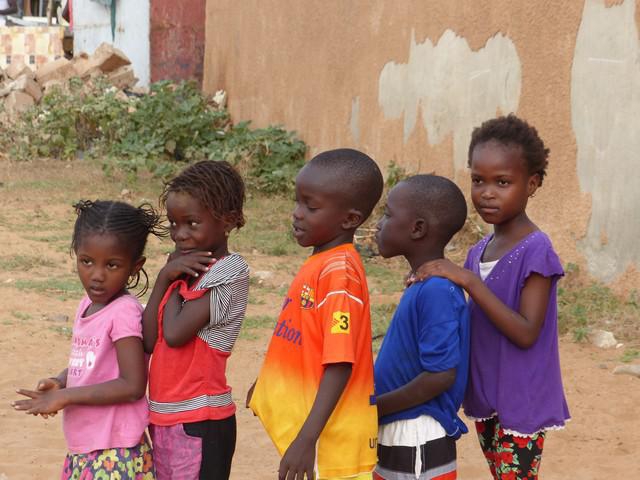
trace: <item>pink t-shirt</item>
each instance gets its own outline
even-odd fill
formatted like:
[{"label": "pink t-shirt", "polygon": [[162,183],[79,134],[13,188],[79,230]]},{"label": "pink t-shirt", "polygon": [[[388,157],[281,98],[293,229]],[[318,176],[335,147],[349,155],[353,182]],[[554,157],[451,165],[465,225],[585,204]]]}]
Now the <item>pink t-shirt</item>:
[{"label": "pink t-shirt", "polygon": [[[142,337],[142,328],[141,317],[143,309],[137,298],[129,294],[124,294],[94,314],[84,317],[82,316],[92,301],[86,296],[79,304],[74,323],[71,350],[68,366],[67,387],[73,387],[97,384],[118,378],[119,371],[115,341],[127,337]],[[71,405],[63,410],[63,428],[69,451],[73,453],[87,453],[95,450],[120,447],[127,448],[137,445],[148,423],[148,404],[146,396],[134,402],[106,405]]]}]

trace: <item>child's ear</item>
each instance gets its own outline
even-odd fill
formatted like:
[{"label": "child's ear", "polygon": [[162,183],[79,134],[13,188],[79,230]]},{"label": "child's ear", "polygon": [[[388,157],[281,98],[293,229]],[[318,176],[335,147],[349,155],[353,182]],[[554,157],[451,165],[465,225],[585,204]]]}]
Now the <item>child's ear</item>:
[{"label": "child's ear", "polygon": [[236,219],[234,216],[230,215],[226,215],[223,219],[225,235],[225,237],[229,237],[231,233],[236,226]]},{"label": "child's ear", "polygon": [[363,214],[360,210],[352,208],[348,211],[346,216],[342,223],[342,228],[345,230],[353,230],[360,226],[363,222],[365,218]]},{"label": "child's ear", "polygon": [[527,186],[528,188],[528,195],[529,197],[533,196],[538,188],[539,188],[541,179],[540,174],[536,173],[529,177]]},{"label": "child's ear", "polygon": [[428,222],[422,218],[418,218],[414,221],[412,230],[410,235],[412,240],[418,240],[423,238],[427,236],[429,229]]},{"label": "child's ear", "polygon": [[146,261],[146,257],[142,256],[135,263],[131,273],[130,276],[132,276],[136,274],[141,270],[144,265]]}]

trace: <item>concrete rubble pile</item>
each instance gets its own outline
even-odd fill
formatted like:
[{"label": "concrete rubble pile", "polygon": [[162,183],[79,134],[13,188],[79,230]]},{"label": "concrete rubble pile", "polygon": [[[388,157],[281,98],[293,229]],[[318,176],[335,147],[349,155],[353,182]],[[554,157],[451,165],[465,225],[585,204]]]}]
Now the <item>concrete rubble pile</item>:
[{"label": "concrete rubble pile", "polygon": [[86,83],[99,76],[104,75],[111,84],[119,90],[132,89],[138,80],[135,76],[131,62],[123,52],[109,44],[103,42],[92,55],[82,53],[70,60],[62,58],[43,64],[35,71],[23,63],[12,63],[4,70],[0,68],[0,102],[4,104],[4,109],[8,116],[12,117],[26,110],[33,105],[40,102],[41,98],[54,87],[64,87],[70,78],[77,77]]}]

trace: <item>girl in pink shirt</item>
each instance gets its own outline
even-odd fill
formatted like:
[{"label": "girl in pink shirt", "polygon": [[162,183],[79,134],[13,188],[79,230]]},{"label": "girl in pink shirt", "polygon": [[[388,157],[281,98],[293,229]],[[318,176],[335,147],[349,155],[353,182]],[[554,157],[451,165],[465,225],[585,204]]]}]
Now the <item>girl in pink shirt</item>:
[{"label": "girl in pink shirt", "polygon": [[142,307],[137,298],[128,293],[127,288],[135,288],[139,283],[141,271],[145,278],[142,294],[146,289],[146,274],[142,268],[146,260],[143,254],[149,232],[161,237],[163,233],[158,214],[147,204],[137,208],[122,202],[100,201],[83,201],[76,205],[77,216],[71,246],[77,258],[77,271],[87,295],[81,301],[75,317],[70,357],[67,368],[57,376],[40,380],[35,390],[19,389],[18,393],[29,398],[13,402],[14,409],[46,418],[63,409],[63,428],[69,452],[66,457],[61,478],[114,478],[114,474],[123,479],[155,479],[150,446],[144,433],[148,423],[148,404],[145,395],[147,376],[147,363],[142,344]]}]

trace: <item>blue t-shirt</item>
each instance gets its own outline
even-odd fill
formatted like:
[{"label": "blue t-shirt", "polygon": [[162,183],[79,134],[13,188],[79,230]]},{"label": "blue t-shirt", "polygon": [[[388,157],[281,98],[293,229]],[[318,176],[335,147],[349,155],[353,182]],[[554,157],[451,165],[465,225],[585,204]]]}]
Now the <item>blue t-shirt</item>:
[{"label": "blue t-shirt", "polygon": [[447,279],[434,277],[425,281],[416,283],[406,289],[395,312],[375,363],[375,381],[376,395],[380,395],[404,386],[425,371],[434,373],[456,368],[456,379],[451,388],[427,402],[380,418],[379,423],[384,424],[399,420],[413,419],[425,414],[431,416],[439,422],[450,437],[457,438],[468,430],[457,414],[463,400],[468,378],[470,333],[468,308],[462,289]]}]

